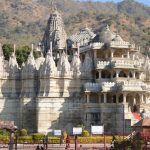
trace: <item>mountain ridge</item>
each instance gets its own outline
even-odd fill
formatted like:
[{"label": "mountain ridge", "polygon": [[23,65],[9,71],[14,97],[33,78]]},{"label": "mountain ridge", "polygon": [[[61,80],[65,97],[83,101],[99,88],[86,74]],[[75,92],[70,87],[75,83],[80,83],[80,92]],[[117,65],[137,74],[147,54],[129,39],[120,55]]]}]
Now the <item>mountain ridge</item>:
[{"label": "mountain ridge", "polygon": [[[106,2],[104,3],[87,1],[89,2],[83,2],[72,0],[57,0],[56,3],[58,9],[61,13],[64,20],[65,25],[68,36],[74,33],[87,24],[91,28],[98,34],[101,32],[102,27],[106,25],[106,24],[110,25],[111,30],[119,32],[123,39],[127,40],[132,41],[138,44],[145,50],[149,47],[150,39],[150,7],[141,4],[132,0],[127,0],[120,2],[116,4],[112,2]],[[43,37],[44,33],[51,10],[49,0],[7,0],[4,2],[0,2],[0,10],[1,8],[0,17],[0,41],[3,43],[15,43],[19,45],[29,45],[33,43],[37,44]]]}]

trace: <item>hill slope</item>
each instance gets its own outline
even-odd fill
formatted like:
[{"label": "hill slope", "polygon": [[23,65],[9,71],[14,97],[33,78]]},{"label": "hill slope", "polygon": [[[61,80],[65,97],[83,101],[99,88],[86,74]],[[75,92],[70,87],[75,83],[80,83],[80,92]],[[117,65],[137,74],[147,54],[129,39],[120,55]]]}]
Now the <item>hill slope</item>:
[{"label": "hill slope", "polygon": [[[118,32],[122,36],[124,40],[133,41],[139,45],[145,50],[150,44],[150,7],[145,6],[132,0],[125,0],[117,4],[111,3],[112,2],[107,3],[93,2],[83,2],[72,0],[56,0],[58,10],[60,10],[62,14],[68,35],[70,35],[86,25],[93,28],[96,32],[100,32],[103,26],[107,24],[111,26],[110,28],[114,31]],[[3,43],[10,42],[14,42],[20,45],[28,45],[32,43],[37,44],[39,40],[41,40],[43,36],[44,32],[51,9],[51,7],[48,0],[6,0],[4,1],[0,1],[0,40]]]}]

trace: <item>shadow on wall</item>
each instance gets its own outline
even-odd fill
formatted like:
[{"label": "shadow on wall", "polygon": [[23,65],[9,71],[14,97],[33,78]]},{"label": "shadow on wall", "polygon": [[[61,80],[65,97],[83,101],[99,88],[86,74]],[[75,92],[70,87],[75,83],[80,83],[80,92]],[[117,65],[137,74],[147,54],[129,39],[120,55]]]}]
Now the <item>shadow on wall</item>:
[{"label": "shadow on wall", "polygon": [[[61,106],[58,110],[59,113],[57,118],[56,119],[52,121],[50,128],[51,129],[61,129],[62,131],[66,131],[70,134],[72,134],[72,129],[77,126],[83,124],[83,120],[82,111],[83,113],[82,107],[83,101],[83,97],[81,93],[81,85],[83,85],[79,82],[82,82],[78,79],[63,79],[63,85],[62,82],[58,82],[60,83],[59,88],[60,90],[63,88],[64,88],[63,91],[60,91],[59,99],[61,100]],[[56,113],[58,112],[53,112]]]},{"label": "shadow on wall", "polygon": [[19,120],[20,115],[20,111],[19,107],[20,103],[19,96],[21,87],[20,80],[20,70],[14,67],[15,68],[10,68],[10,67],[7,61],[3,60],[0,62],[2,62],[0,80],[1,85],[0,90],[1,90],[0,95],[0,104],[1,108],[0,113],[0,119],[3,120],[11,120],[15,122],[15,125],[20,126],[20,118]]},{"label": "shadow on wall", "polygon": [[36,110],[37,102],[37,96],[39,88],[39,79],[37,70],[32,66],[26,65],[28,66],[24,66],[26,67],[22,69],[22,88],[20,96],[20,128],[24,128],[28,129],[29,132],[36,132],[37,130],[37,108]]}]

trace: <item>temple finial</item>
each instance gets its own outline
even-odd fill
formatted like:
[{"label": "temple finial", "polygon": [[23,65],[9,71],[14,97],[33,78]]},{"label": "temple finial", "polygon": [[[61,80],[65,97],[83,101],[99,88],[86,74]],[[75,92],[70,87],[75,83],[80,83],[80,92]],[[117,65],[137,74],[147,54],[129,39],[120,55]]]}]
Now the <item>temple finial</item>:
[{"label": "temple finial", "polygon": [[51,2],[50,6],[52,11],[53,11],[57,10],[56,3],[54,3],[54,0],[51,0]]},{"label": "temple finial", "polygon": [[109,27],[108,23],[106,26],[106,30],[110,30]]}]

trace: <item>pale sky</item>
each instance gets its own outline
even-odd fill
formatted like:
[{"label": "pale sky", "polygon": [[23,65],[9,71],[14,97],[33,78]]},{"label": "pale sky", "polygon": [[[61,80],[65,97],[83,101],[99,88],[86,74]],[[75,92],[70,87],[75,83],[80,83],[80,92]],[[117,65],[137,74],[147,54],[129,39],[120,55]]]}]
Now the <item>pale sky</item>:
[{"label": "pale sky", "polygon": [[[149,5],[150,7],[150,0],[135,0],[135,1],[145,4],[145,5]],[[96,1],[105,2],[109,2],[107,1],[111,2],[109,1],[114,2],[121,2],[123,0],[90,0],[92,1]],[[86,0],[80,0],[83,1],[88,1]]]}]

